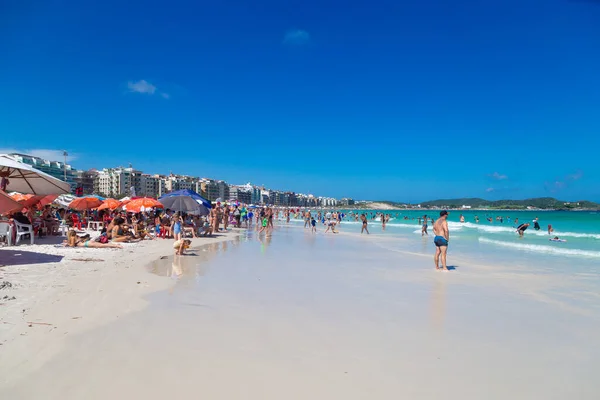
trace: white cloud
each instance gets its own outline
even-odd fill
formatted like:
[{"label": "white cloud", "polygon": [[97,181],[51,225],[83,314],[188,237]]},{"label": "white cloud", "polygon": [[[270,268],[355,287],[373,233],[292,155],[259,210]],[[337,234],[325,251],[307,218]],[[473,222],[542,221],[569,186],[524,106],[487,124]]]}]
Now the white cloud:
[{"label": "white cloud", "polygon": [[310,39],[310,35],[307,31],[299,29],[293,29],[287,31],[284,37],[283,42],[284,44],[297,45],[302,45],[308,43]]},{"label": "white cloud", "polygon": [[496,190],[494,188],[490,187],[491,188],[487,188],[486,191],[487,192],[493,192]]},{"label": "white cloud", "polygon": [[128,83],[128,88],[130,92],[140,93],[153,95],[156,91],[157,87],[153,85],[145,80],[140,80],[136,82],[130,81]]},{"label": "white cloud", "polygon": [[508,176],[503,174],[497,173],[499,172],[494,172],[493,174],[487,175],[490,177],[497,180],[507,180],[508,178]]},{"label": "white cloud", "polygon": [[[43,159],[51,161],[64,161],[63,150],[43,149],[22,149],[0,148],[0,154],[5,154],[16,153],[29,155],[42,158]],[[73,154],[68,152],[67,161],[68,162],[72,161],[78,158],[77,154]]]},{"label": "white cloud", "polygon": [[170,95],[168,93],[162,92],[160,93],[162,97],[166,99],[170,99]]}]

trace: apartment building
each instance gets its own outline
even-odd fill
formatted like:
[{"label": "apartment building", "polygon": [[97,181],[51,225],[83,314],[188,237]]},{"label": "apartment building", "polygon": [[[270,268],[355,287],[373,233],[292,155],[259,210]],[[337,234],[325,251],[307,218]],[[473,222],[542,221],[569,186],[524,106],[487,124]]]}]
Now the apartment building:
[{"label": "apartment building", "polygon": [[15,153],[8,154],[16,160],[16,161],[30,165],[34,168],[70,184],[72,193],[74,193],[77,186],[78,171],[76,170],[70,165],[60,161],[53,161],[30,155]]}]

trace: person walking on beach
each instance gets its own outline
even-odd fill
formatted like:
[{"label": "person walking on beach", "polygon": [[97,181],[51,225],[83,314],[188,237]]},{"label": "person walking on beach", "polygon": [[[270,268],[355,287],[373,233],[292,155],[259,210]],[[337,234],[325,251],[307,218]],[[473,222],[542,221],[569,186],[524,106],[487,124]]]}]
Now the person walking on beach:
[{"label": "person walking on beach", "polygon": [[380,218],[381,218],[382,226],[382,230],[384,230],[385,232],[386,224],[386,217],[384,213],[382,211]]},{"label": "person walking on beach", "polygon": [[424,215],[423,219],[422,232],[422,236],[428,235],[428,219],[427,215]]},{"label": "person walking on beach", "polygon": [[365,214],[361,214],[360,218],[362,222],[361,235],[365,230],[367,234],[369,234],[368,227],[368,223],[367,218]]},{"label": "person walking on beach", "polygon": [[211,221],[212,227],[212,234],[217,233],[219,230],[219,226],[220,222],[219,217],[220,219],[220,211],[219,213],[220,206],[218,205],[212,209],[211,212],[211,217],[212,223]]},{"label": "person walking on beach", "polygon": [[332,219],[332,220],[327,221],[326,224],[327,227],[324,233],[327,233],[331,228],[332,233],[334,234],[338,233],[335,231],[336,221]]},{"label": "person walking on beach", "polygon": [[314,217],[312,217],[310,223],[312,228],[311,229],[312,233],[315,233],[315,235],[317,231],[316,226],[316,221]]},{"label": "person walking on beach", "polygon": [[269,229],[268,225],[269,223],[268,218],[265,214],[261,219],[260,229],[258,233],[260,235],[264,231],[267,237],[270,236],[269,233]]},{"label": "person walking on beach", "polygon": [[448,270],[446,263],[448,245],[449,241],[449,232],[447,220],[448,216],[448,212],[444,210],[440,212],[440,218],[434,223],[433,228],[434,234],[436,235],[434,239],[434,243],[436,247],[436,251],[434,259],[436,270],[440,270],[439,263],[441,257],[442,269],[446,271]]},{"label": "person walking on beach", "polygon": [[271,208],[267,208],[268,225],[268,229],[269,227],[271,231],[274,230],[273,220],[274,214],[274,210]]}]

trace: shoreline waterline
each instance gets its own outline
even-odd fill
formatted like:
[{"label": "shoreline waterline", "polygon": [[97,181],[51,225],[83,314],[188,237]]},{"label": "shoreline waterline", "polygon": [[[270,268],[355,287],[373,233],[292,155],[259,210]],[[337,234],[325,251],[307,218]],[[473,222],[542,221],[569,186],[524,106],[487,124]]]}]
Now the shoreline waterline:
[{"label": "shoreline waterline", "polygon": [[[434,272],[431,258],[390,251],[381,247],[395,245],[395,237],[363,236],[343,231],[340,235],[313,234],[297,227],[278,226],[269,241],[250,229],[233,241],[197,255],[178,257],[184,264],[172,287],[147,295],[147,306],[109,324],[71,337],[63,350],[21,384],[6,389],[4,393],[32,399],[43,392],[47,398],[97,398],[133,396],[150,400],[168,395],[182,396],[200,392],[205,397],[264,399],[323,397],[358,399],[408,397],[422,400],[442,396],[449,399],[502,398],[596,398],[600,390],[592,373],[598,365],[600,316],[593,279],[583,276],[567,281],[551,272],[542,275],[513,266],[449,260],[456,268],[449,272]],[[164,272],[159,279],[171,282]]]}]

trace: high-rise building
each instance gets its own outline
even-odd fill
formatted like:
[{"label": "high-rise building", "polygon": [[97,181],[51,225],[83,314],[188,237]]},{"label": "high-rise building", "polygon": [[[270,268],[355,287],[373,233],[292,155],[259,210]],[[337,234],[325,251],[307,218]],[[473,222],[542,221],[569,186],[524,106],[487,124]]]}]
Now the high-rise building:
[{"label": "high-rise building", "polygon": [[94,182],[98,174],[98,171],[94,169],[91,169],[86,171],[82,171],[80,170],[76,171],[77,175],[75,179],[76,186],[81,188],[83,195],[87,195],[95,193]]},{"label": "high-rise building", "polygon": [[250,204],[252,199],[251,192],[243,185],[230,185],[229,192],[230,192],[229,197],[230,200],[236,200],[244,204]]},{"label": "high-rise building", "polygon": [[129,167],[129,168],[118,167],[114,168],[104,169],[97,174],[94,186],[97,193],[110,197],[122,197],[126,196],[139,195],[142,190],[142,172]]},{"label": "high-rise building", "polygon": [[208,200],[211,201],[215,201],[218,199],[225,201],[229,200],[230,196],[230,188],[228,184],[224,181],[218,181],[210,179],[204,178],[200,180],[201,192],[200,194]]},{"label": "high-rise building", "polygon": [[53,161],[30,155],[15,153],[8,154],[17,161],[30,165],[34,168],[70,184],[72,193],[74,193],[77,186],[78,171],[74,170],[70,165],[60,161]]}]

